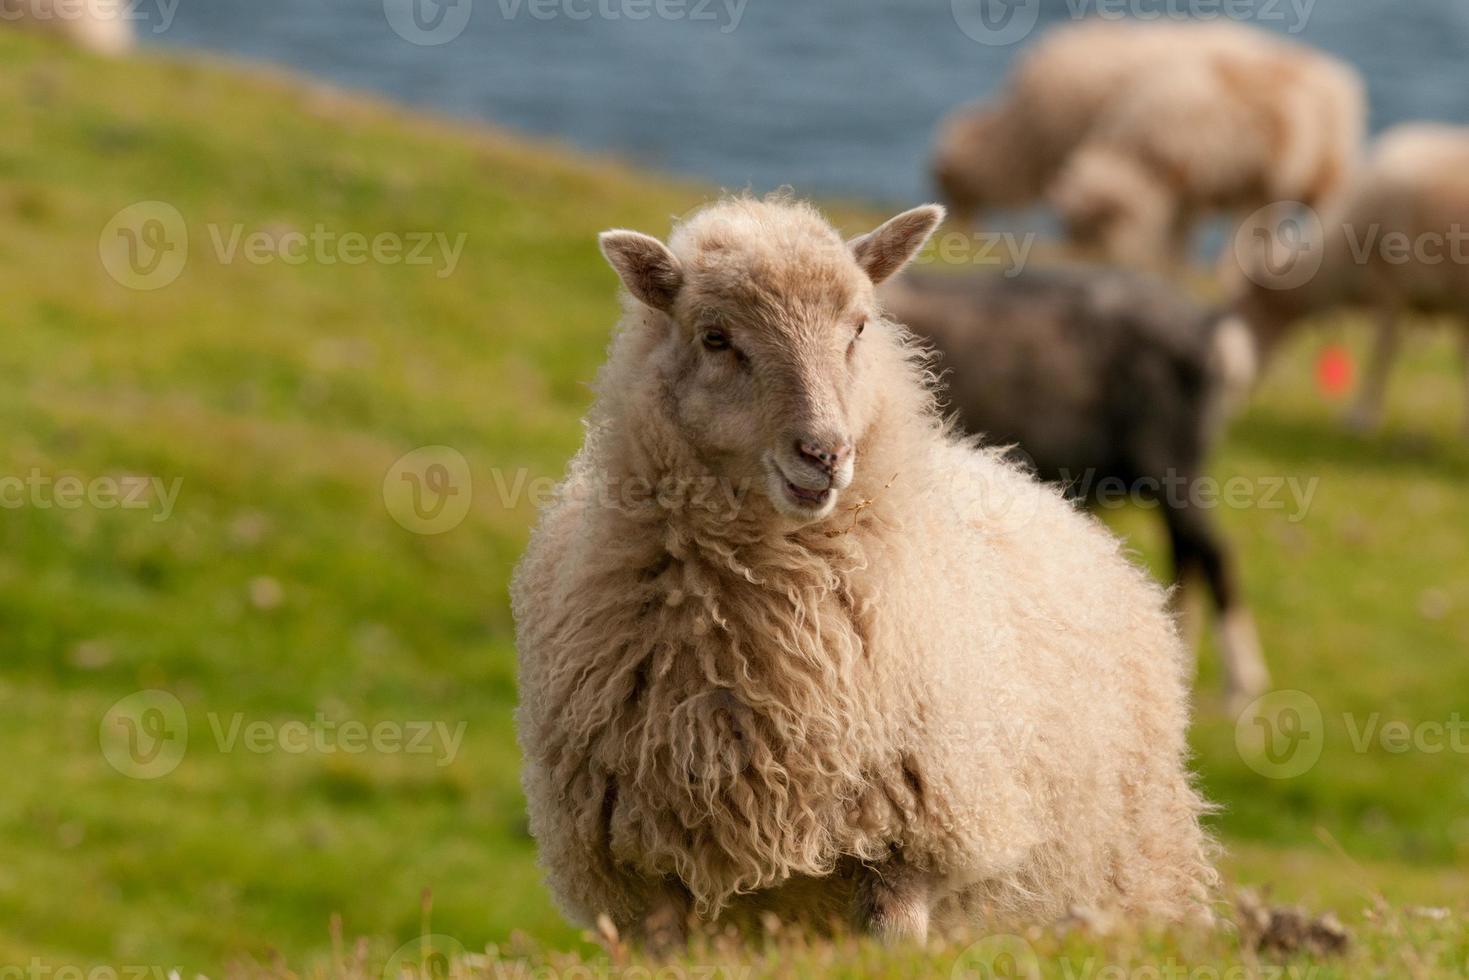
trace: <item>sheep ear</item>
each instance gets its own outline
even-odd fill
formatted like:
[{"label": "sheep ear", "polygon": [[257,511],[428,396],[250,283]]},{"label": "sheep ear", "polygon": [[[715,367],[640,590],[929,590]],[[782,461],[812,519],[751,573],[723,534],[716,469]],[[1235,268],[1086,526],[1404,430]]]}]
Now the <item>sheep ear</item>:
[{"label": "sheep ear", "polygon": [[683,274],[679,261],[663,243],[653,237],[632,231],[618,229],[604,232],[599,236],[599,244],[603,254],[631,294],[642,303],[668,313],[683,283]]},{"label": "sheep ear", "polygon": [[862,267],[874,284],[880,284],[902,268],[916,255],[945,217],[945,208],[935,204],[927,204],[897,215],[873,231],[848,243],[858,263]]}]

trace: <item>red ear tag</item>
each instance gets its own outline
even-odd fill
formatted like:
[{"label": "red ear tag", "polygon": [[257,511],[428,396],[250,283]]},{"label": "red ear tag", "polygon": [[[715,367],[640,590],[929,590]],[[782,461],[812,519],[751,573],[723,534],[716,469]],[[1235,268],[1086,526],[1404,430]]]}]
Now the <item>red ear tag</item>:
[{"label": "red ear tag", "polygon": [[1340,398],[1352,387],[1354,372],[1353,362],[1350,352],[1342,345],[1333,344],[1324,348],[1318,357],[1316,365],[1316,379],[1318,387],[1322,394],[1329,398]]}]

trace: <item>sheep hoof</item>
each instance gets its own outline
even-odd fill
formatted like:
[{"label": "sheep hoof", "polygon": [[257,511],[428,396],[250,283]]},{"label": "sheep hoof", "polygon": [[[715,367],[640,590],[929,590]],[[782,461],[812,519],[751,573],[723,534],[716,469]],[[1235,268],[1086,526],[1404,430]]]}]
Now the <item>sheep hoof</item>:
[{"label": "sheep hoof", "polygon": [[927,939],[930,915],[930,891],[927,877],[898,863],[873,869],[864,884],[859,898],[862,926],[886,945],[922,943]]}]

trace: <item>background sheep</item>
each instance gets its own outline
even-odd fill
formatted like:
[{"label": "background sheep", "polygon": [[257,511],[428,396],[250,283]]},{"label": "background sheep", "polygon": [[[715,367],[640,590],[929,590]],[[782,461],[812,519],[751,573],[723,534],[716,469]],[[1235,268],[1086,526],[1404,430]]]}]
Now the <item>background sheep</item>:
[{"label": "background sheep", "polygon": [[52,32],[83,48],[100,54],[115,55],[127,52],[133,45],[133,29],[126,17],[128,7],[127,0],[0,0],[0,21],[22,27]]},{"label": "background sheep", "polygon": [[[848,915],[884,937],[923,937],[931,922],[1049,920],[1077,903],[1169,918],[1202,916],[1213,877],[1185,762],[1186,671],[1159,589],[1124,559],[1107,531],[1017,469],[946,434],[905,331],[882,317],[873,290],[911,257],[942,217],[933,206],[905,213],[848,246],[811,207],[779,201],[732,200],[707,208],[677,227],[669,246],[634,232],[607,232],[602,247],[632,296],[601,377],[584,447],[534,534],[513,585],[523,698],[518,717],[530,818],[553,893],[580,922],[605,911],[619,927],[652,939],[672,937],[689,909],[706,918],[771,908],[788,920]],[[698,506],[668,488],[693,485],[732,488]]]},{"label": "background sheep", "polygon": [[1210,211],[1251,208],[1280,197],[1323,201],[1339,188],[1357,157],[1365,113],[1362,86],[1354,70],[1324,55],[1239,24],[1091,21],[1050,32],[1019,64],[1004,95],[994,103],[960,111],[942,125],[933,162],[935,181],[960,222],[969,223],[983,208],[1027,206],[1048,195],[1078,242],[1101,244],[1112,259],[1156,264],[1165,252],[1182,253],[1197,217]]},{"label": "background sheep", "polygon": [[889,313],[936,347],[950,404],[967,430],[996,445],[1018,444],[1043,479],[1062,482],[1070,493],[1086,499],[1121,485],[1130,499],[1140,495],[1158,502],[1168,527],[1176,580],[1185,585],[1202,580],[1214,599],[1230,700],[1238,706],[1264,692],[1270,682],[1253,621],[1243,598],[1233,556],[1217,526],[1193,492],[1228,409],[1246,395],[1254,374],[1254,341],[1242,321],[1205,310],[1163,283],[1122,272],[1057,268],[1012,279],[994,275],[908,274],[883,287],[882,299]]},{"label": "background sheep", "polygon": [[1187,261],[1194,227],[1209,214],[1246,214],[1277,200],[1292,200],[1323,208],[1339,195],[1356,166],[1365,125],[1365,95],[1357,72],[1332,58],[1308,49],[1271,41],[1254,49],[1222,50],[1170,66],[1166,79],[1148,77],[1113,99],[1047,192],[1074,243],[1096,247],[1113,262],[1159,267]]},{"label": "background sheep", "polygon": [[1247,44],[1255,40],[1254,31],[1231,24],[1203,25],[1171,22],[1137,23],[1094,20],[1052,30],[1020,59],[1001,98],[959,109],[941,124],[931,163],[934,179],[956,223],[968,226],[986,209],[1024,207],[1038,200],[1111,101],[1144,73],[1215,47]]},{"label": "background sheep", "polygon": [[[1303,240],[1289,241],[1282,233],[1291,216],[1283,212],[1263,219],[1261,233],[1242,242],[1247,273],[1238,307],[1257,332],[1263,349],[1270,350],[1304,317],[1344,305],[1366,305],[1377,313],[1376,341],[1358,400],[1348,418],[1355,429],[1372,429],[1380,423],[1388,376],[1399,346],[1401,317],[1407,312],[1449,315],[1464,329],[1465,379],[1469,379],[1469,280],[1469,128],[1419,124],[1394,128],[1380,137],[1367,164],[1347,196]],[[1465,431],[1469,435],[1469,414],[1466,410]],[[1319,255],[1320,270],[1312,269]]]}]

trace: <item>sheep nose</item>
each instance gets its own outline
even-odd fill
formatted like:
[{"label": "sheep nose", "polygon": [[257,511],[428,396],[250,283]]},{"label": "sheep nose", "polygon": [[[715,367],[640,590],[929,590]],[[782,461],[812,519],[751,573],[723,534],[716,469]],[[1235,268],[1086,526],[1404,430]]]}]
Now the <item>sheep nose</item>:
[{"label": "sheep nose", "polygon": [[809,462],[819,467],[829,474],[834,473],[851,452],[849,443],[823,444],[798,439],[795,447],[799,455]]}]

